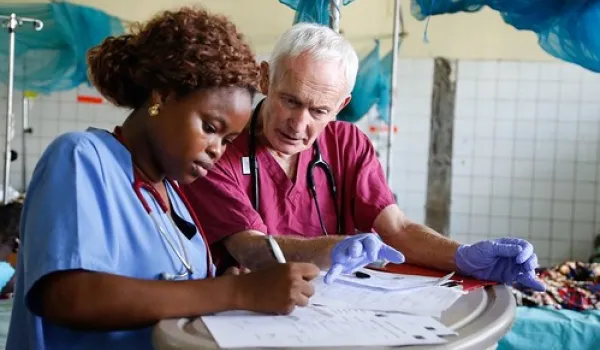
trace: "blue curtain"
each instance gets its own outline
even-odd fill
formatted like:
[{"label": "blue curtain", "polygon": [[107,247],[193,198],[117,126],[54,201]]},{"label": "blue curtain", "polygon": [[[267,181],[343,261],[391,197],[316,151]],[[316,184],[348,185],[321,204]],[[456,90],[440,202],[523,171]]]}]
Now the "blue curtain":
[{"label": "blue curtain", "polygon": [[[294,23],[307,22],[316,23],[324,25],[329,25],[329,8],[331,1],[329,0],[279,0],[281,3],[286,5],[296,11]],[[342,3],[344,6],[349,4],[355,0],[343,0]]]},{"label": "blue curtain", "polygon": [[600,32],[599,28],[600,18],[600,0],[411,0],[411,12],[417,19],[422,20],[432,15],[479,11],[482,7],[487,6],[499,12],[506,23],[520,30],[527,30],[535,32],[538,36],[539,44],[546,52],[555,57],[571,63],[577,64],[591,71],[600,72]]},{"label": "blue curtain", "polygon": [[[108,36],[122,34],[124,30],[120,19],[110,16],[103,12],[93,8],[62,2],[19,4],[0,4],[0,14],[7,15],[14,13],[19,17],[30,17],[43,21],[45,27],[40,31],[35,31],[31,25],[25,24],[16,30],[15,39],[15,73],[14,77],[15,89],[46,93],[72,89],[83,83],[89,83],[87,76],[86,51],[90,48],[98,44]],[[6,83],[8,79],[9,35],[5,32],[0,35],[0,82]]]}]

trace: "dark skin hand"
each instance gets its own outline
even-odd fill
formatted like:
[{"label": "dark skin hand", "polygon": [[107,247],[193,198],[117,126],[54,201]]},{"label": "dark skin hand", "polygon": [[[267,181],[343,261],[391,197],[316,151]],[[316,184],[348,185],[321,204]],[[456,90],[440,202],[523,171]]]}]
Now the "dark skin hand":
[{"label": "dark skin hand", "polygon": [[[310,281],[319,275],[320,270],[316,265],[305,263],[291,263],[291,265],[285,264],[279,264],[271,265],[269,268],[245,274],[240,274],[238,278],[245,287],[243,299],[245,300],[245,310],[260,312],[264,312],[264,310],[274,310],[273,313],[280,314],[288,314],[292,312],[296,306],[307,306],[310,298],[314,293],[314,288]],[[274,293],[269,297],[265,297],[264,293],[270,290],[286,290],[290,293]],[[274,279],[273,273],[279,273],[283,275]]]}]

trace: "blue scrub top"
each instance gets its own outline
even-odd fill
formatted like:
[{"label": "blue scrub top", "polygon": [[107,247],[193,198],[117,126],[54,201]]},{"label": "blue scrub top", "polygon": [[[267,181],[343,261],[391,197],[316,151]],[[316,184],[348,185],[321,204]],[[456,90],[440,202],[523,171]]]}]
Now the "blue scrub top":
[{"label": "blue scrub top", "polygon": [[[24,204],[20,229],[21,241],[16,272],[16,291],[7,344],[7,350],[78,349],[151,349],[151,327],[142,330],[109,332],[86,332],[61,327],[31,313],[25,302],[27,294],[35,283],[47,274],[60,270],[82,269],[151,280],[157,279],[160,273],[182,273],[183,265],[161,235],[133,190],[133,166],[130,153],[112,134],[104,130],[90,129],[84,132],[73,132],[62,135],[52,142],[43,154],[34,171]],[[198,232],[190,239],[182,237],[195,272],[192,278],[201,279],[207,276],[207,252],[202,238]],[[142,189],[143,194],[171,238],[181,251],[180,242],[168,218],[160,209],[151,195]],[[169,187],[169,195],[174,212],[189,223],[194,223],[180,197]]]}]

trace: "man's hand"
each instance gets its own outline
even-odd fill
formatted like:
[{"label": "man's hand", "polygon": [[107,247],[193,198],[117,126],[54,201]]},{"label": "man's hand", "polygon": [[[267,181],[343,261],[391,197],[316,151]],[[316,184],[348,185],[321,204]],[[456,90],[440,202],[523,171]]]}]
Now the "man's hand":
[{"label": "man's hand", "polygon": [[382,242],[376,234],[370,233],[365,234],[359,234],[346,238],[334,247],[331,254],[332,265],[325,277],[324,281],[329,284],[342,274],[347,274],[378,260],[386,260],[393,263],[399,264],[405,261],[404,255],[398,251]]},{"label": "man's hand", "polygon": [[511,284],[517,282],[536,291],[545,291],[545,287],[543,283],[536,278],[535,269],[538,265],[538,261],[532,245],[528,242],[524,240],[515,238],[499,238],[501,239],[481,241],[473,245],[463,245],[458,248],[455,257],[456,264],[460,273],[473,276],[479,279],[499,282],[507,284]]}]

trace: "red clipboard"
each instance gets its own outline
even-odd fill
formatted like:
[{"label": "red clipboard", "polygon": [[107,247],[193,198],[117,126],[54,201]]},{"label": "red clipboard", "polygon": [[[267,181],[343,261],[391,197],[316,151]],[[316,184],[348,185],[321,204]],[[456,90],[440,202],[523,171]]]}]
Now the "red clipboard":
[{"label": "red clipboard", "polygon": [[[393,273],[412,275],[418,275],[432,277],[442,277],[448,274],[448,272],[423,267],[404,263],[405,264],[396,264],[388,263],[382,270]],[[481,287],[497,285],[497,282],[479,280],[455,274],[451,279],[455,281],[462,281],[463,291],[470,291]]]}]

